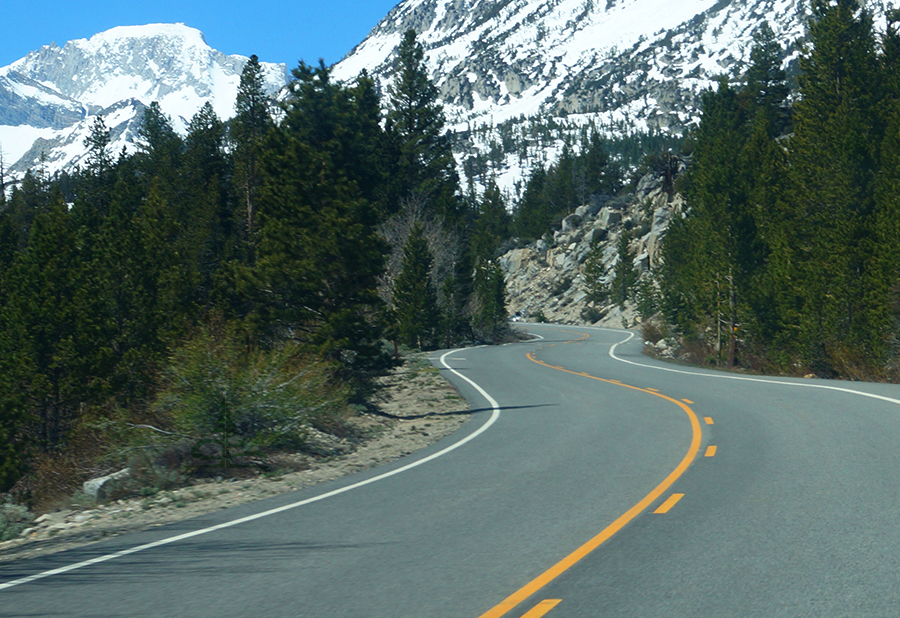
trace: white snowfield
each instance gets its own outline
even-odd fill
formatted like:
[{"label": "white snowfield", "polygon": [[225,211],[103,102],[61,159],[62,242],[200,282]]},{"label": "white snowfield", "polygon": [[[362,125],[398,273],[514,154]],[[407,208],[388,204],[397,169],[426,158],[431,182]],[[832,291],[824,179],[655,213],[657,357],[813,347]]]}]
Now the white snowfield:
[{"label": "white snowfield", "polygon": [[[395,49],[407,27],[415,28],[425,48],[434,79],[441,86],[452,80],[486,85],[469,98],[444,100],[449,114],[460,127],[472,122],[495,123],[544,111],[561,100],[573,77],[594,71],[607,72],[670,38],[669,52],[638,73],[626,76],[626,81],[667,81],[676,77],[689,82],[696,73],[696,91],[709,86],[716,75],[727,72],[728,67],[748,57],[751,33],[765,18],[784,41],[802,37],[805,18],[798,0],[736,0],[728,4],[716,0],[562,0],[558,2],[466,0],[403,0],[335,69],[336,78],[349,80],[364,69],[385,80]],[[607,119],[630,117],[635,106],[629,101],[621,110],[607,110]],[[699,27],[688,33],[684,31],[695,22]]]},{"label": "white snowfield", "polygon": [[[438,87],[451,130],[461,132],[478,128],[466,153],[456,153],[460,164],[475,151],[485,155],[503,138],[497,127],[505,122],[523,135],[530,117],[552,118],[570,130],[591,123],[612,134],[652,130],[680,132],[699,121],[699,95],[722,74],[737,80],[748,62],[753,32],[766,21],[789,53],[787,62],[796,59],[795,43],[804,37],[808,14],[805,0],[542,0],[402,0],[347,57],[335,66],[335,77],[349,81],[364,69],[385,85],[390,81],[396,49],[406,29],[413,28],[425,49],[431,75]],[[541,143],[541,150],[524,157],[507,152],[502,163],[491,170],[500,188],[512,192],[538,159],[551,163],[558,156],[564,139],[560,136],[555,143]]]}]

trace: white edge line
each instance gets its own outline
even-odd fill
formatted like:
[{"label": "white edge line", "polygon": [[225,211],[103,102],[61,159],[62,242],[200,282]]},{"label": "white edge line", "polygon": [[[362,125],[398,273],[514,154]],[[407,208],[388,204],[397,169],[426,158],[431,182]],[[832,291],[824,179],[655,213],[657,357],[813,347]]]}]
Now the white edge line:
[{"label": "white edge line", "polygon": [[[615,354],[618,345],[626,343],[636,336],[634,332],[628,332],[628,337],[621,341],[612,345],[609,351],[610,357],[619,362],[639,367],[666,372],[716,379],[743,381],[760,383],[835,391],[874,399],[900,405],[900,399],[865,392],[841,387],[819,384],[813,384],[780,380],[773,378],[761,378],[702,372],[691,371],[645,364],[624,359]],[[623,331],[617,329],[583,326],[572,326],[568,328],[580,328],[605,332],[622,333]]]},{"label": "white edge line", "polygon": [[471,434],[438,452],[396,469],[362,481],[316,496],[259,513],[209,527],[133,547],[77,563],[39,573],[15,580],[0,584],[0,591],[10,588],[132,554],[234,526],[266,517],[322,500],[383,480],[424,464],[447,454],[475,439],[493,425],[500,416],[499,404],[481,387],[469,378],[456,371],[446,363],[446,357],[463,349],[455,349],[447,352],[440,357],[441,364],[449,371],[467,382],[491,404],[493,414],[484,424]]}]

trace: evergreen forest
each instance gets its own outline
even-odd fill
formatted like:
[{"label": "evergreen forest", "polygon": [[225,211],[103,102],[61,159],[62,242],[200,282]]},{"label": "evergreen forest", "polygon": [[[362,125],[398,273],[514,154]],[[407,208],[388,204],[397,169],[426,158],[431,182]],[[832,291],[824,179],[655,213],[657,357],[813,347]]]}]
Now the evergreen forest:
[{"label": "evergreen forest", "polygon": [[[858,0],[812,0],[807,44],[802,53],[798,90],[792,92],[782,67],[783,49],[769,27],[757,30],[744,79],[702,93],[702,119],[682,145],[688,172],[675,180],[676,160],[668,139],[653,135],[612,140],[587,126],[551,166],[535,165],[511,202],[489,175],[490,161],[462,158],[467,187],[461,186],[449,131],[416,34],[409,30],[398,48],[395,76],[383,93],[365,72],[351,83],[337,83],[326,66],[298,65],[286,96],[277,103],[264,94],[259,60],[252,56],[242,74],[233,118],[225,123],[206,104],[181,136],[156,103],[145,108],[137,153],[111,152],[109,130],[98,117],[86,144],[90,154],[81,170],[49,176],[40,168],[29,171],[11,193],[0,192],[0,489],[27,503],[75,490],[90,472],[147,457],[153,440],[136,436],[192,437],[192,442],[166,454],[169,469],[192,458],[216,458],[226,467],[267,449],[297,449],[310,427],[334,427],[339,411],[365,402],[375,377],[395,365],[402,349],[429,349],[504,338],[508,332],[504,281],[497,257],[514,242],[538,240],[576,208],[601,195],[606,203],[629,190],[627,178],[653,169],[687,200],[664,236],[662,266],[639,281],[628,257],[630,236],[618,238],[620,259],[611,280],[589,259],[585,269],[592,302],[633,300],[709,363],[826,377],[894,379],[900,365],[900,12],[893,12],[881,31]],[[523,157],[553,130],[533,124]],[[497,144],[497,161],[510,144]]]},{"label": "evergreen forest", "polygon": [[691,164],[679,183],[689,208],[673,221],[664,243],[664,265],[657,277],[661,294],[659,306],[669,324],[711,362],[792,373],[811,373],[822,377],[889,378],[897,376],[900,326],[900,72],[900,13],[890,12],[884,32],[876,32],[871,13],[856,0],[813,0],[808,43],[802,54],[798,94],[791,96],[781,64],[782,49],[769,27],[758,29],[743,84],[724,82],[703,95],[702,120],[690,139]]},{"label": "evergreen forest", "polygon": [[437,90],[427,77],[422,46],[410,30],[399,47],[396,76],[383,95],[365,72],[349,85],[332,80],[329,67],[298,64],[286,98],[276,105],[264,92],[261,66],[254,55],[242,71],[234,118],[224,123],[207,103],[191,120],[185,137],[178,134],[156,102],[145,109],[135,154],[110,152],[110,132],[98,116],[85,143],[90,153],[81,170],[49,176],[40,168],[30,171],[9,195],[0,191],[0,491],[13,489],[18,501],[48,500],[54,493],[73,492],[92,470],[122,466],[122,453],[151,452],[135,435],[193,436],[193,459],[216,457],[226,468],[244,454],[300,445],[309,426],[334,424],[335,411],[364,401],[373,377],[395,365],[397,350],[496,340],[507,329],[502,275],[492,257],[510,230],[505,202],[495,186],[480,195],[462,195]]}]

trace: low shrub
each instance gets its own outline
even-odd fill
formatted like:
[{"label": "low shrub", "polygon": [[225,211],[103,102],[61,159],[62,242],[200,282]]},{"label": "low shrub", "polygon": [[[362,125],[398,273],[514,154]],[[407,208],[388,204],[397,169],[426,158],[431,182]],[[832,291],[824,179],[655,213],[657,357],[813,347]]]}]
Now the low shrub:
[{"label": "low shrub", "polygon": [[670,336],[670,330],[667,324],[659,317],[657,316],[652,318],[644,320],[641,324],[641,334],[644,341],[655,345],[661,340]]},{"label": "low shrub", "polygon": [[4,503],[0,505],[0,542],[11,540],[19,537],[24,530],[33,522],[34,517],[26,507],[9,503]]},{"label": "low shrub", "polygon": [[247,351],[245,346],[220,333],[205,332],[174,353],[167,371],[165,383],[155,405],[169,416],[175,433],[192,438],[191,456],[195,459],[221,458],[221,465],[227,467],[233,454],[240,452],[248,455],[263,449],[302,448],[307,428],[312,424],[331,424],[330,419],[341,415],[346,410],[348,395],[346,387],[339,386],[326,364],[303,353],[298,346],[287,344],[271,350]]}]

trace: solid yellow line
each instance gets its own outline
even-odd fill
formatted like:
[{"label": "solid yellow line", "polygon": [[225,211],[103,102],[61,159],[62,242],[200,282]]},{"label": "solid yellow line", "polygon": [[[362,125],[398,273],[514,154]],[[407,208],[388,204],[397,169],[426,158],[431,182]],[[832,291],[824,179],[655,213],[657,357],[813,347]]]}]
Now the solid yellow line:
[{"label": "solid yellow line", "polygon": [[707,425],[713,425],[714,423],[713,419],[712,418],[707,416],[708,417],[704,417],[704,420]]},{"label": "solid yellow line", "polygon": [[646,390],[657,393],[659,392],[658,389],[651,388],[647,387]]},{"label": "solid yellow line", "polygon": [[[636,504],[620,516],[599,533],[539,576],[505,599],[499,604],[484,614],[479,618],[500,618],[541,589],[605,542],[646,509],[675,483],[684,473],[698,454],[702,435],[699,420],[694,411],[682,402],[657,392],[625,384],[619,381],[605,379],[594,376],[587,376],[591,379],[650,394],[674,403],[688,415],[692,430],[692,438],[688,451],[682,460],[661,483]],[[576,375],[583,375],[567,369],[561,369],[538,360],[528,353],[526,358],[540,365]]]},{"label": "solid yellow line", "polygon": [[590,335],[585,333],[579,333],[575,331],[568,331],[564,330],[560,332],[565,332],[573,334],[577,334],[582,335],[579,339],[576,339],[564,342],[564,344],[568,344],[573,343],[580,342],[590,338]]},{"label": "solid yellow line", "polygon": [[686,399],[682,399],[682,401],[690,405],[694,404],[694,402],[690,400]]},{"label": "solid yellow line", "polygon": [[548,599],[543,601],[523,615],[522,618],[541,618],[560,603],[561,599]]},{"label": "solid yellow line", "polygon": [[709,446],[708,446],[705,453],[705,457],[714,457],[717,451],[717,446],[713,445]]},{"label": "solid yellow line", "polygon": [[684,494],[677,493],[672,495],[654,511],[654,514],[663,514],[668,513],[675,504],[677,504],[684,495]]}]

